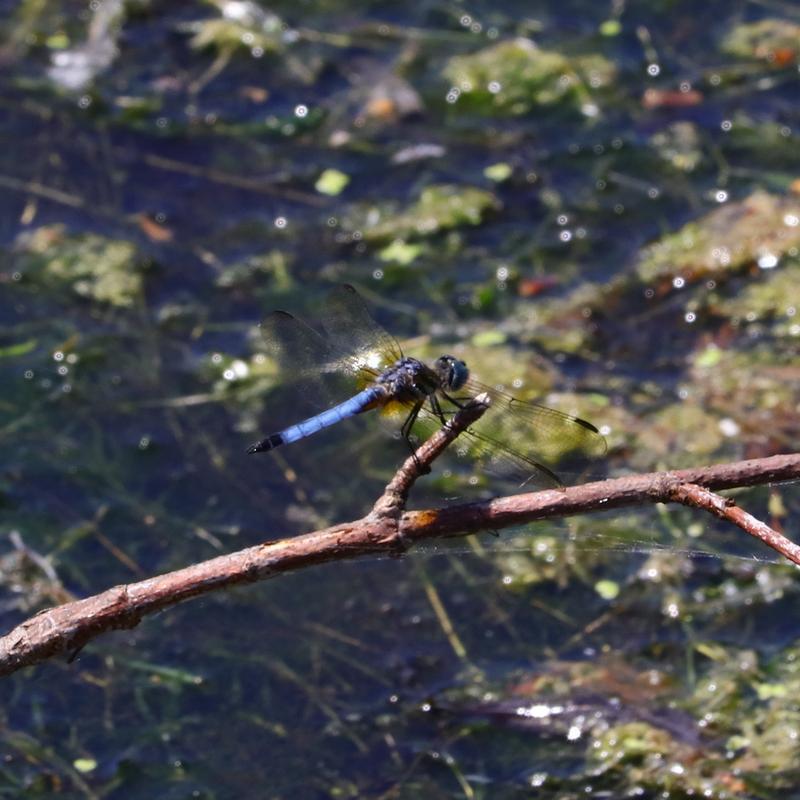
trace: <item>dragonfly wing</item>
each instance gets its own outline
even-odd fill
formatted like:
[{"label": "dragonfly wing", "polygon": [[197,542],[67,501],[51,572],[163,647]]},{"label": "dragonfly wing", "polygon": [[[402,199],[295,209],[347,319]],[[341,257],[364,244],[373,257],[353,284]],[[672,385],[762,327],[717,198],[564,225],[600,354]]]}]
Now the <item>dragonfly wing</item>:
[{"label": "dragonfly wing", "polygon": [[371,318],[363,301],[352,286],[340,286],[333,290],[327,299],[323,316],[323,334],[300,319],[284,311],[273,311],[262,320],[260,327],[267,355],[278,365],[281,385],[288,395],[296,397],[297,413],[302,407],[304,412],[326,408],[370,384],[384,368],[401,357],[398,343]]},{"label": "dragonfly wing", "polygon": [[273,311],[263,319],[260,326],[267,353],[278,365],[282,373],[290,380],[308,375],[320,375],[330,372],[335,360],[330,343],[316,331],[297,317],[282,311]]},{"label": "dragonfly wing", "polygon": [[396,339],[372,318],[363,299],[354,287],[347,283],[334,288],[328,296],[322,320],[323,327],[333,350],[337,352],[341,368],[352,373],[361,373],[362,382],[376,375],[402,358],[402,351]]},{"label": "dragonfly wing", "polygon": [[271,424],[276,430],[332,407],[348,396],[355,394],[359,380],[350,373],[330,341],[299,318],[282,311],[273,311],[263,319],[260,326],[266,353],[277,365],[280,377],[277,385],[273,390],[274,397],[270,404],[271,410]]},{"label": "dragonfly wing", "polygon": [[[536,454],[522,452],[507,443],[503,443],[482,432],[478,424],[492,413],[491,407],[477,423],[461,433],[448,452],[462,463],[467,464],[472,472],[485,473],[517,487],[528,485],[544,488],[558,488],[563,486],[563,482],[551,468],[536,459]],[[427,438],[444,423],[426,406],[421,411],[413,427],[413,435],[415,443],[419,443]],[[440,404],[447,420],[457,409],[445,401]]]},{"label": "dragonfly wing", "polygon": [[[458,457],[475,464],[479,470],[516,484],[552,488],[564,485],[554,470],[572,470],[594,457],[602,456],[606,450],[605,440],[591,423],[548,407],[519,400],[497,389],[469,380],[466,389],[469,397],[484,393],[490,396],[491,404],[486,413],[458,438],[451,449]],[[422,439],[443,423],[427,407],[414,427],[415,436]],[[447,418],[457,409],[454,405],[441,398],[440,403]]]},{"label": "dragonfly wing", "polygon": [[501,479],[514,482],[518,487],[532,485],[544,488],[560,488],[565,484],[553,470],[530,454],[523,453],[484,434],[472,427],[465,432],[465,445],[459,454],[473,459],[487,472]]},{"label": "dragonfly wing", "polygon": [[475,424],[476,429],[503,445],[520,452],[534,454],[537,458],[553,465],[568,459],[584,460],[603,456],[607,449],[606,441],[595,426],[582,419],[539,404],[518,399],[500,390],[470,379],[466,387],[470,397],[485,392],[491,397],[491,410]]}]

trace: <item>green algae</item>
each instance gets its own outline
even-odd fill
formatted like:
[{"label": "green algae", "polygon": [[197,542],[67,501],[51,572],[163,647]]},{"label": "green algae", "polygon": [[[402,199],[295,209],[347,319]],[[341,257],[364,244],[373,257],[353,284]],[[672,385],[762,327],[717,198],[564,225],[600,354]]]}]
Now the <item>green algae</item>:
[{"label": "green algae", "polygon": [[726,204],[695,221],[688,223],[679,230],[662,238],[657,242],[644,250],[636,267],[637,276],[644,282],[679,276],[686,280],[698,280],[723,273],[740,271],[756,263],[762,258],[778,258],[800,247],[800,226],[796,221],[800,216],[800,199],[791,195],[783,197],[759,191],[738,202]]},{"label": "green algae", "polygon": [[688,173],[693,171],[702,163],[703,155],[701,135],[699,129],[694,123],[687,121],[681,121],[673,123],[650,137],[650,144],[658,154],[662,158],[677,170]]},{"label": "green algae", "polygon": [[35,229],[27,233],[17,242],[15,264],[23,280],[34,281],[51,290],[66,286],[79,295],[97,302],[122,307],[132,306],[140,296],[143,286],[143,271],[148,264],[130,241],[112,239],[93,233],[72,234],[62,224]]},{"label": "green algae", "polygon": [[569,57],[559,52],[541,49],[530,39],[518,38],[495,44],[471,54],[450,58],[443,71],[444,77],[452,83],[451,92],[457,107],[486,114],[524,115],[541,106],[580,107],[589,101],[593,92],[612,83],[616,74],[615,65],[599,54],[580,55]]},{"label": "green algae", "polygon": [[722,52],[741,58],[764,60],[783,66],[788,62],[796,61],[800,52],[800,25],[788,19],[768,18],[755,22],[739,24],[727,33],[721,43]]},{"label": "green algae", "polygon": [[263,9],[255,3],[249,2],[230,3],[220,2],[211,5],[219,5],[222,17],[204,20],[191,24],[192,33],[191,46],[196,49],[212,48],[223,53],[239,50],[268,52],[281,51],[284,47],[286,26],[281,18],[272,12]]},{"label": "green algae", "polygon": [[724,434],[719,430],[719,419],[702,405],[686,402],[668,406],[649,417],[647,426],[640,431],[637,440],[637,451],[647,455],[647,461],[650,465],[668,457],[670,464],[674,464],[676,468],[693,464],[699,460],[706,460],[719,451],[725,440]]},{"label": "green algae", "polygon": [[437,234],[462,227],[468,227],[480,225],[490,212],[500,208],[499,200],[490,192],[476,187],[443,184],[427,186],[421,193],[418,200],[401,210],[384,209],[373,207],[362,213],[360,223],[351,218],[346,225],[356,228],[367,242],[381,244],[397,240],[404,241],[430,237]]},{"label": "green algae", "polygon": [[286,291],[292,285],[291,270],[291,255],[283,250],[275,249],[265,253],[251,255],[225,264],[220,270],[216,278],[216,285],[221,288],[234,289],[251,287],[258,284],[260,280],[269,279],[276,291]]},{"label": "green algae", "polygon": [[800,322],[798,318],[800,301],[797,295],[797,288],[800,284],[800,263],[795,261],[782,266],[777,264],[764,272],[760,279],[750,282],[734,295],[722,298],[713,305],[714,312],[729,318],[736,324],[772,321],[777,323],[774,328],[776,335],[791,335]]},{"label": "green algae", "polygon": [[[748,45],[767,64],[708,65],[706,47],[741,11],[718,4],[718,21],[674,15],[666,4],[635,10],[580,8],[580,26],[609,58],[593,84],[557,14],[530,21],[502,5],[465,23],[463,9],[407,9],[386,15],[329,3],[302,9],[304,29],[271,30],[219,19],[203,31],[184,8],[127,3],[118,61],[86,98],[65,98],[30,82],[53,51],[81,40],[88,16],[25,2],[29,20],[2,50],[13,91],[4,93],[6,232],[19,243],[0,268],[3,307],[0,499],[3,537],[16,528],[73,592],[86,594],[245,546],[354,518],[367,510],[409,448],[385,435],[371,413],[265,457],[244,456],[249,441],[305,414],[305,404],[260,351],[259,318],[276,306],[313,318],[327,284],[351,280],[410,356],[456,352],[481,380],[608,427],[609,455],[562,476],[567,482],[797,449],[797,241],[791,242],[797,146],[786,111],[792,107],[791,47]],[[784,796],[796,786],[795,571],[767,562],[771,551],[698,511],[658,506],[586,516],[425,547],[416,556],[435,566],[422,593],[409,558],[339,564],[180,606],[133,631],[91,644],[71,665],[53,664],[10,685],[3,788],[12,794],[243,795],[265,776],[274,794],[448,796],[548,793],[556,796]],[[65,599],[64,591],[19,548],[2,554],[7,622]],[[470,463],[448,472],[444,459],[415,486],[412,502],[423,508],[484,499],[499,489]],[[798,511],[795,487],[775,485],[736,494],[739,505],[789,534]],[[173,239],[152,244],[165,268],[147,276],[140,233],[107,232],[108,214],[165,214]],[[597,726],[529,728],[515,709],[537,703],[536,685],[599,721]],[[692,108],[642,109],[645,88],[685,80],[702,90],[706,101]],[[460,692],[467,698],[508,697],[507,716],[420,710],[420,703]],[[136,286],[111,292],[83,256],[137,276]],[[333,164],[353,179],[342,194],[319,194],[314,182]],[[441,71],[477,55],[475,92]],[[60,220],[33,253],[16,231]],[[518,674],[553,653],[575,653],[581,668],[555,665]],[[494,39],[536,29],[543,50],[512,40]],[[153,148],[186,170],[160,171]],[[574,112],[596,113],[604,101],[614,101],[586,127]],[[678,246],[687,219],[696,244]],[[668,242],[660,261],[644,241]],[[203,681],[169,680],[174,669]],[[707,263],[716,246],[727,263]]]}]

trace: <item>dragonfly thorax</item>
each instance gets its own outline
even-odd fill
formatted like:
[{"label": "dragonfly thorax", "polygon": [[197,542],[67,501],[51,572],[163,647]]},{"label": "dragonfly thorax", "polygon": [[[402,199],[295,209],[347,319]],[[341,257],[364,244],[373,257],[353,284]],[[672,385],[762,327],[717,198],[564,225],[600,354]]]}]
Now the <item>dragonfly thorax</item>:
[{"label": "dragonfly thorax", "polygon": [[414,402],[435,393],[440,387],[438,374],[420,360],[409,357],[403,357],[381,373],[376,379],[376,383],[384,388],[388,396],[403,402]]},{"label": "dragonfly thorax", "polygon": [[440,382],[441,387],[445,390],[450,391],[456,391],[462,388],[466,382],[469,376],[469,370],[465,362],[450,355],[442,355],[435,362],[434,367]]}]

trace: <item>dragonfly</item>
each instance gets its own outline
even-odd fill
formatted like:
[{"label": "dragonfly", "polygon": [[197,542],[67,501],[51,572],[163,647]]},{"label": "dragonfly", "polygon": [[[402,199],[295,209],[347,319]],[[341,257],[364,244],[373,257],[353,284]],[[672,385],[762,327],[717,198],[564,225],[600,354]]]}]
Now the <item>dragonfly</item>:
[{"label": "dragonfly", "polygon": [[[286,311],[273,311],[264,318],[260,326],[266,350],[288,382],[310,379],[317,387],[303,393],[303,399],[327,405],[322,411],[269,435],[247,448],[250,454],[265,452],[303,439],[357,415],[375,409],[395,418],[404,418],[399,432],[414,452],[414,443],[443,423],[470,399],[486,393],[491,401],[485,414],[461,434],[456,454],[469,457],[492,474],[524,484],[532,483],[550,487],[562,487],[562,481],[545,461],[558,462],[566,456],[577,456],[579,461],[605,454],[606,440],[591,422],[536,403],[517,399],[498,388],[482,384],[473,377],[464,361],[450,354],[442,354],[432,364],[404,355],[398,341],[374,320],[359,292],[348,283],[335,287],[327,296],[319,331]],[[327,379],[339,377],[351,395],[332,403],[323,387]]]}]

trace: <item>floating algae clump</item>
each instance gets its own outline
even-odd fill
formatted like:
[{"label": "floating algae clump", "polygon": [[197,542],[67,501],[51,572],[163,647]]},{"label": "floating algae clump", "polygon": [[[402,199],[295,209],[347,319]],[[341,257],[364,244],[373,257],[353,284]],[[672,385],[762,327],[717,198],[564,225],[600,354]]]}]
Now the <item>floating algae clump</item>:
[{"label": "floating algae clump", "polygon": [[141,292],[143,263],[134,245],[127,241],[110,239],[93,233],[70,234],[63,225],[44,226],[27,234],[16,243],[16,266],[23,277],[49,287],[57,287],[64,284],[69,285],[75,293],[93,300],[117,306],[130,306]]},{"label": "floating algae clump", "polygon": [[499,201],[492,193],[478,188],[449,185],[434,185],[426,188],[421,192],[419,199],[404,210],[395,211],[373,207],[366,212],[364,220],[350,222],[348,226],[360,229],[365,240],[372,242],[418,239],[463,226],[474,226],[480,224],[489,211],[499,208]]},{"label": "floating algae clump", "polygon": [[742,58],[753,58],[772,62],[781,67],[797,61],[800,54],[800,25],[785,19],[771,18],[752,23],[747,23],[737,26],[731,30],[722,42],[722,50],[728,54]]},{"label": "floating algae clump", "polygon": [[607,85],[614,79],[616,71],[612,62],[597,54],[581,55],[570,58],[559,52],[542,50],[529,39],[518,38],[499,43],[469,55],[452,57],[446,64],[443,74],[453,85],[449,97],[479,113],[495,114],[522,115],[536,107],[567,103],[581,108],[590,99],[590,91]]},{"label": "floating algae clump", "polygon": [[644,282],[680,275],[686,280],[696,280],[712,274],[739,271],[753,263],[766,267],[800,245],[800,200],[793,196],[781,197],[758,190],[741,202],[727,204],[665,237],[643,251],[642,258],[637,267],[637,273]]}]

